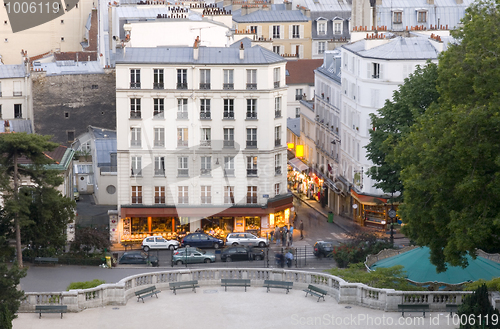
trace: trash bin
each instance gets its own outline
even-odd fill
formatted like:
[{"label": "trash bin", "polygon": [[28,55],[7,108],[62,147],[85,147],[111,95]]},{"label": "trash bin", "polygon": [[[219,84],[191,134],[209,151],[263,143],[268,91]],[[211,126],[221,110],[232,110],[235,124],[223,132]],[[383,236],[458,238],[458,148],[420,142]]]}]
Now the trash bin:
[{"label": "trash bin", "polygon": [[115,267],[117,266],[118,258],[118,253],[113,253],[112,256],[112,266]]},{"label": "trash bin", "polygon": [[333,223],[333,217],[334,217],[332,212],[330,211],[328,214],[328,221],[329,223]]},{"label": "trash bin", "polygon": [[112,264],[111,263],[111,256],[107,256],[105,257],[106,261],[106,264],[108,268],[111,268]]}]

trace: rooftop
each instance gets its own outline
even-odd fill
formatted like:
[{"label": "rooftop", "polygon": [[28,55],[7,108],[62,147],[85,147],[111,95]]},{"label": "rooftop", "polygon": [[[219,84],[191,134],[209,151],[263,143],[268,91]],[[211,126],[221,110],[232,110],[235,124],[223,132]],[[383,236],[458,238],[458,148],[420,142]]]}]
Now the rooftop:
[{"label": "rooftop", "polygon": [[97,74],[104,73],[104,69],[100,65],[99,61],[94,61],[76,62],[72,60],[65,60],[48,63],[34,63],[33,70],[41,69],[46,72],[47,76],[55,75],[78,74]]},{"label": "rooftop", "polygon": [[25,66],[21,64],[19,65],[0,65],[0,79],[7,78],[18,78],[25,77],[26,75],[24,67]]},{"label": "rooftop", "polygon": [[290,74],[286,78],[286,84],[305,84],[314,85],[314,70],[319,67],[323,64],[323,59],[301,59],[294,61],[287,61],[286,68]]},{"label": "rooftop", "polygon": [[306,16],[299,10],[279,10],[271,8],[271,10],[259,10],[245,15],[241,15],[241,9],[234,11],[232,18],[234,22],[239,23],[266,22],[306,22],[311,20]]},{"label": "rooftop", "polygon": [[299,137],[300,137],[300,117],[298,118],[288,118],[287,121],[287,128],[295,135]]}]

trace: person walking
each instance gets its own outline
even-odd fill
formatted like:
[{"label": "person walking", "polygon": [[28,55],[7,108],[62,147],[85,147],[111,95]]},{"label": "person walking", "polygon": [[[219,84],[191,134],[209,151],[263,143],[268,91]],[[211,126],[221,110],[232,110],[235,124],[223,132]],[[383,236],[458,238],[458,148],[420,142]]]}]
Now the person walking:
[{"label": "person walking", "polygon": [[276,245],[279,245],[280,244],[281,236],[281,232],[279,227],[277,226],[276,225],[275,231]]},{"label": "person walking", "polygon": [[275,231],[271,230],[270,235],[270,243],[274,242],[273,241],[274,232]]},{"label": "person walking", "polygon": [[287,242],[287,229],[285,225],[282,229],[283,229],[282,234],[282,246],[285,247]]},{"label": "person walking", "polygon": [[286,262],[289,269],[292,265],[292,264],[294,257],[290,250],[290,248],[285,255]]},{"label": "person walking", "polygon": [[290,246],[294,245],[293,244],[293,233],[294,229],[293,225],[291,225],[289,230],[290,236],[289,243],[290,241]]},{"label": "person walking", "polygon": [[300,240],[302,240],[304,236],[303,235],[303,231],[304,227],[303,222],[301,219],[299,226],[300,234]]}]

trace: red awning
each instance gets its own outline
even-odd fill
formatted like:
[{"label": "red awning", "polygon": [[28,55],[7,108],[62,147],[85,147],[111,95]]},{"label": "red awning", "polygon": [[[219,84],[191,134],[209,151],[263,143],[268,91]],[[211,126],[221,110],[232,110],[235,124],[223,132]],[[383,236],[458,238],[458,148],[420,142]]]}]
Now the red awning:
[{"label": "red awning", "polygon": [[387,199],[383,198],[365,195],[359,194],[357,193],[353,190],[351,190],[351,194],[353,197],[355,199],[360,203],[364,205],[383,205],[387,203]]}]

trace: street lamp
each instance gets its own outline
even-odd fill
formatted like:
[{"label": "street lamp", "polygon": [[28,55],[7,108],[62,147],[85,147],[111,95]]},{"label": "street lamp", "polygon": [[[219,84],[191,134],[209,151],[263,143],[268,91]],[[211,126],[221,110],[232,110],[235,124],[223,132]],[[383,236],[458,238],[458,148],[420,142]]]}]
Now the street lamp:
[{"label": "street lamp", "polygon": [[390,242],[392,246],[394,243],[394,231],[393,226],[394,222],[394,218],[396,218],[396,211],[394,208],[392,200],[393,196],[393,193],[391,193],[391,208],[388,212],[388,215],[391,220],[391,225],[390,238]]}]

